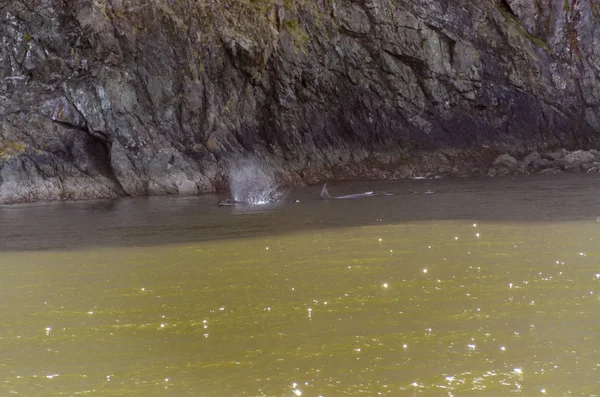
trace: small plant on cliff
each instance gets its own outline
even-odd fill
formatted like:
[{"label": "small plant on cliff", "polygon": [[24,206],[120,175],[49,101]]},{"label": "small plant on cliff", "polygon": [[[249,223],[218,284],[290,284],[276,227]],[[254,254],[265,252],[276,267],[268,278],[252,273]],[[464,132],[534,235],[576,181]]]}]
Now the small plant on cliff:
[{"label": "small plant on cliff", "polygon": [[308,42],[309,37],[306,31],[301,27],[296,19],[288,19],[283,22],[283,26],[290,34],[294,39],[299,46],[304,50]]},{"label": "small plant on cliff", "polygon": [[550,49],[548,43],[538,37],[531,34],[522,26],[520,21],[515,13],[509,8],[508,3],[501,1],[497,3],[497,8],[504,17],[507,23],[512,23],[524,37],[526,37],[530,42],[539,47],[548,50]]},{"label": "small plant on cliff", "polygon": [[0,137],[0,158],[7,161],[15,155],[19,154],[24,152],[26,147],[23,143],[7,141],[6,139]]},{"label": "small plant on cliff", "polygon": [[592,13],[596,18],[600,18],[600,3],[598,3],[594,2],[593,4],[592,2]]},{"label": "small plant on cliff", "polygon": [[566,10],[565,15],[565,19],[567,27],[567,33],[569,36],[569,53],[572,59],[574,57],[579,58],[580,56],[579,36],[577,28],[579,23],[581,19],[581,13],[579,9],[577,9],[577,0],[572,0],[570,11]]}]

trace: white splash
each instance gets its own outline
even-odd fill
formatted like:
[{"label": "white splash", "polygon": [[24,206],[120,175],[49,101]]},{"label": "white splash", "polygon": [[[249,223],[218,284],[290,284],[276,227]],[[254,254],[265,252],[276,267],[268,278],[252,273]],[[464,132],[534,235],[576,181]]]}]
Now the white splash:
[{"label": "white splash", "polygon": [[272,170],[262,164],[259,160],[252,158],[242,158],[234,161],[229,170],[229,182],[230,190],[234,199],[240,201],[253,205],[263,205],[269,203],[276,202],[282,199],[282,193],[278,191],[276,179]]}]

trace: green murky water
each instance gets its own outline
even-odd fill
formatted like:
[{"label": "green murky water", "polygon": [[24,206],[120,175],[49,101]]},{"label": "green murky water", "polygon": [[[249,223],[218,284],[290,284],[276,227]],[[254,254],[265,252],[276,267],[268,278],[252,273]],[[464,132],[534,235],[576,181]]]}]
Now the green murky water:
[{"label": "green murky water", "polygon": [[[527,396],[600,396],[600,229],[597,178],[573,177],[562,179],[398,182],[376,185],[400,194],[342,202],[310,200],[317,188],[295,191],[302,203],[252,209],[226,209],[214,207],[215,197],[180,199],[147,199],[106,202],[43,204],[0,208],[0,314],[0,394],[31,396],[77,395],[126,396],[470,396],[505,396],[517,392]],[[346,185],[337,187],[341,193],[374,186]]]}]

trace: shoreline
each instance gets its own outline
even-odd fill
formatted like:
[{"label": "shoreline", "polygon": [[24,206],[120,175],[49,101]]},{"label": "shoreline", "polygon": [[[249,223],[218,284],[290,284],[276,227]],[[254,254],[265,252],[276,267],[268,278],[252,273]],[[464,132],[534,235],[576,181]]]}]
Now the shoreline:
[{"label": "shoreline", "polygon": [[[579,174],[584,173],[600,173],[600,152],[594,149],[569,151],[563,148],[552,151],[532,151],[525,155],[513,155],[490,148],[477,149],[459,150],[451,149],[428,152],[403,153],[390,155],[370,155],[359,161],[352,161],[330,167],[303,168],[299,170],[292,170],[277,168],[268,160],[260,164],[267,174],[273,175],[273,180],[278,189],[314,185],[331,181],[408,180],[427,179],[467,178],[528,175],[557,175],[567,173]],[[35,181],[24,180],[16,192],[7,194],[5,186],[0,192],[0,204],[7,205],[41,202],[94,200],[99,199],[112,199],[134,197],[151,197],[170,196],[191,197],[209,193],[219,193],[229,191],[227,172],[223,170],[212,184],[216,188],[191,194],[183,192],[176,194],[152,194],[130,195],[122,192],[99,190],[93,185],[80,185],[76,191],[65,191],[61,194],[47,188],[48,181],[44,179]]]}]

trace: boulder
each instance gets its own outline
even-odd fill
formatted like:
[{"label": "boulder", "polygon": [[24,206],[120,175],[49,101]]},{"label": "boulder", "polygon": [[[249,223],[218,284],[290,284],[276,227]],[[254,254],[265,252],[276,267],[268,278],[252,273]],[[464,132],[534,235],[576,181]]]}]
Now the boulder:
[{"label": "boulder", "polygon": [[587,151],[580,150],[569,153],[561,160],[563,168],[568,171],[580,171],[582,167],[595,161],[595,155]]},{"label": "boulder", "polygon": [[532,152],[523,158],[523,163],[526,168],[528,168],[537,162],[538,162],[542,159],[541,155],[537,152]]},{"label": "boulder", "polygon": [[532,168],[536,170],[541,170],[551,168],[557,168],[558,166],[556,163],[550,160],[543,158],[542,158],[538,160],[534,160],[531,164]]},{"label": "boulder", "polygon": [[503,167],[508,169],[511,170],[518,168],[519,162],[515,158],[508,154],[501,154],[494,160],[493,165],[495,167]]},{"label": "boulder", "polygon": [[552,161],[556,161],[560,160],[566,156],[569,152],[565,149],[563,148],[556,151],[552,152],[545,153],[543,157],[548,159]]}]

